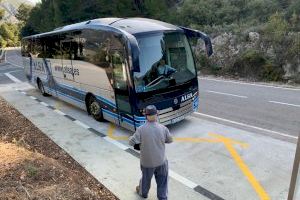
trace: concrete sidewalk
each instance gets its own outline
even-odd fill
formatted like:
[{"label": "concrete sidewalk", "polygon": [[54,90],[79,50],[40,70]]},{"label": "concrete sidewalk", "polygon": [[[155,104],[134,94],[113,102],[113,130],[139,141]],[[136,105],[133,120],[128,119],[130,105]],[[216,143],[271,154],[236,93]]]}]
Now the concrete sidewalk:
[{"label": "concrete sidewalk", "polygon": [[[88,129],[78,122],[70,120],[57,110],[52,110],[48,107],[31,98],[25,96],[17,91],[11,90],[11,88],[2,89],[1,95],[8,103],[14,107],[57,144],[69,154],[91,174],[111,191],[120,199],[129,200],[140,199],[135,193],[135,187],[139,180],[140,176],[139,159],[127,152],[133,152],[127,147],[117,142],[106,136]],[[169,192],[170,199],[208,199],[199,193],[171,178],[170,177]],[[153,181],[152,187],[148,199],[156,199],[156,186]]]}]

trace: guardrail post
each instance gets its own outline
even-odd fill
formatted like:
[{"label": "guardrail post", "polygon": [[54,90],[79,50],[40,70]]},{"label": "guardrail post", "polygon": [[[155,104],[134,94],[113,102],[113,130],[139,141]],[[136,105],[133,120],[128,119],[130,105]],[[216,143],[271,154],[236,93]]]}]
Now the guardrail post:
[{"label": "guardrail post", "polygon": [[[293,168],[291,179],[289,191],[288,198],[288,200],[296,200],[295,193],[296,192],[297,192],[296,188],[297,186],[299,191],[300,189],[300,177],[297,177],[299,173],[300,155],[300,135],[299,133],[298,139],[296,151],[295,156]],[[299,179],[298,182],[297,184],[297,179]]]}]

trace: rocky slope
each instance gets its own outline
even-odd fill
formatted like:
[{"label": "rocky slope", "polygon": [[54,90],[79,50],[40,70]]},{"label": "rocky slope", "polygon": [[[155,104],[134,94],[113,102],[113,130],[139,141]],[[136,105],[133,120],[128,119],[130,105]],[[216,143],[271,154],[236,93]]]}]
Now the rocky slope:
[{"label": "rocky slope", "polygon": [[[2,2],[0,4],[0,9],[4,9],[5,11],[5,16],[3,20],[2,21],[6,21],[14,23],[15,22],[17,22],[17,18],[16,20],[15,15],[19,6],[23,3],[30,4],[30,5],[34,5],[34,3],[32,1],[28,0],[2,0]],[[1,20],[0,22],[1,23]]]}]

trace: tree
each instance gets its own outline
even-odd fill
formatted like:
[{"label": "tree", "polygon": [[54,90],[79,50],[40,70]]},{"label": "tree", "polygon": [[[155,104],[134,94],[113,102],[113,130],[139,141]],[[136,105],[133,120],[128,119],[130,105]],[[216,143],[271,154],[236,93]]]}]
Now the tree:
[{"label": "tree", "polygon": [[27,4],[22,3],[17,10],[17,12],[15,16],[18,20],[22,22],[26,22],[28,20],[30,13],[32,9],[32,6],[31,6]]},{"label": "tree", "polygon": [[4,23],[0,25],[0,33],[1,37],[0,40],[1,45],[5,47],[6,46],[17,46],[19,43],[19,29],[17,24],[5,23]]},{"label": "tree", "polygon": [[[0,20],[2,20],[4,16],[5,12],[5,10],[4,9],[0,9]],[[3,0],[0,0],[0,4],[1,2]]]},{"label": "tree", "polygon": [[[37,4],[31,11],[29,15],[26,19],[26,23],[22,30],[22,35],[24,36],[33,33],[38,33],[53,30],[54,28],[87,20],[105,17],[147,17],[161,19],[167,19],[169,14],[168,9],[168,1],[171,5],[171,0],[141,0],[137,1],[129,0],[91,0],[87,1],[83,0],[66,0],[62,1],[58,0],[43,0]],[[23,6],[20,13],[19,17],[23,19],[23,16],[26,16],[28,9]]]}]

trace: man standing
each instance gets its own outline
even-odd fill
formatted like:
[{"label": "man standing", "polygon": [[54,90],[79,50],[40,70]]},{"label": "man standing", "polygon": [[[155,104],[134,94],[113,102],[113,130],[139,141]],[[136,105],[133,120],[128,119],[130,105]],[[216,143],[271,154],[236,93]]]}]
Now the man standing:
[{"label": "man standing", "polygon": [[132,146],[139,144],[141,152],[140,155],[140,160],[142,175],[142,177],[139,184],[136,188],[136,192],[142,197],[147,198],[149,190],[151,185],[151,180],[154,173],[157,185],[157,196],[159,200],[167,200],[168,190],[168,163],[167,159],[165,155],[165,143],[171,143],[173,140],[167,127],[157,122],[157,110],[154,105],[150,105],[146,107],[145,111],[147,122],[136,130],[135,134],[129,138],[129,144]]}]

